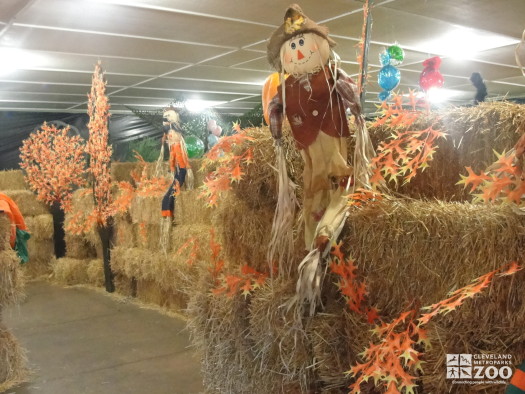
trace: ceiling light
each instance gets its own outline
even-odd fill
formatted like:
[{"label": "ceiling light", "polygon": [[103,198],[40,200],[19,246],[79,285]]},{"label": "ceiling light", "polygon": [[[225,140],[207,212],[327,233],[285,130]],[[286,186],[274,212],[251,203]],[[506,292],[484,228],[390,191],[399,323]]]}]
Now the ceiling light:
[{"label": "ceiling light", "polygon": [[426,94],[427,100],[432,104],[439,104],[444,103],[451,100],[454,97],[461,93],[454,90],[439,88],[430,88]]},{"label": "ceiling light", "polygon": [[21,50],[16,48],[6,47],[0,47],[0,59],[3,59],[0,63],[0,75],[4,75],[12,72],[18,69],[22,69],[30,67],[34,67],[38,64],[42,62],[41,56],[38,56],[28,51]]},{"label": "ceiling light", "polygon": [[191,112],[198,113],[202,112],[211,107],[225,103],[225,101],[212,101],[208,100],[192,99],[188,99],[190,100],[186,100],[184,104],[187,110]]},{"label": "ceiling light", "polygon": [[418,50],[429,53],[457,59],[467,59],[472,58],[478,53],[490,49],[515,44],[520,41],[514,38],[468,28],[456,27],[443,34],[436,39],[420,43],[416,46]]}]

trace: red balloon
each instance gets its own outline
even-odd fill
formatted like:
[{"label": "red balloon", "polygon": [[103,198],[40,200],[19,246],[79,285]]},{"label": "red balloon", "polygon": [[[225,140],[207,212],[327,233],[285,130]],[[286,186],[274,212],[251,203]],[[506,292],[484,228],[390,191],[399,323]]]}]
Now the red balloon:
[{"label": "red balloon", "polygon": [[428,91],[429,89],[434,87],[439,88],[443,86],[444,80],[442,75],[439,70],[441,60],[438,56],[427,59],[423,63],[424,69],[420,76],[419,82],[420,86],[424,91]]}]

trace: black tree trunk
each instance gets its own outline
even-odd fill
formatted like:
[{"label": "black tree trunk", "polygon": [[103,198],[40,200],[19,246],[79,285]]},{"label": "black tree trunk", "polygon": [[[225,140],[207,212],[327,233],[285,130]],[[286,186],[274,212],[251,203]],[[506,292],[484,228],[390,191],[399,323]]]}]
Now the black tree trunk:
[{"label": "black tree trunk", "polygon": [[51,207],[51,211],[53,219],[53,231],[54,249],[54,253],[57,259],[65,256],[66,252],[65,234],[64,227],[65,214],[58,202],[54,202]]},{"label": "black tree trunk", "polygon": [[102,243],[103,257],[103,262],[105,282],[105,288],[107,292],[111,293],[115,291],[114,279],[114,275],[111,269],[111,251],[113,243],[113,234],[114,230],[112,221],[110,218],[106,226],[98,226],[98,232]]}]

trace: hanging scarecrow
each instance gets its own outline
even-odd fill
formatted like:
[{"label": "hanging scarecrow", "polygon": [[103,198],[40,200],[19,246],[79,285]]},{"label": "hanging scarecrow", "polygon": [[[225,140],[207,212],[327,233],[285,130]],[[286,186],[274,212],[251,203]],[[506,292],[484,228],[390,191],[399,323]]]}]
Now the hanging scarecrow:
[{"label": "hanging scarecrow", "polygon": [[169,107],[164,110],[163,119],[163,123],[164,129],[168,132],[163,137],[163,144],[165,140],[169,147],[169,160],[170,170],[173,174],[174,178],[168,190],[164,196],[162,202],[162,217],[173,217],[175,205],[175,197],[179,192],[181,187],[184,185],[187,175],[191,176],[191,170],[185,144],[181,132],[179,113],[173,107]]},{"label": "hanging scarecrow", "polygon": [[[298,316],[302,315],[302,308],[305,302],[310,305],[310,315],[314,314],[321,295],[321,286],[325,270],[322,263],[330,248],[330,243],[338,237],[347,215],[348,195],[357,187],[368,187],[369,160],[375,154],[362,117],[357,86],[339,67],[339,58],[332,49],[336,44],[328,35],[328,29],[317,24],[305,15],[297,4],[291,4],[285,13],[284,22],[272,35],[268,44],[268,61],[281,75],[279,87],[268,108],[271,132],[276,141],[279,173],[279,194],[272,232],[269,257],[281,254],[283,247],[277,244],[285,235],[291,219],[286,216],[286,208],[293,206],[285,195],[289,190],[282,150],[280,144],[284,114],[288,119],[296,145],[304,161],[303,184],[303,219],[305,223],[305,246],[310,252],[299,265],[299,277],[296,288],[296,295],[290,300],[289,307],[296,304]],[[356,125],[353,160],[352,167],[348,163],[347,138],[351,136],[347,118],[347,109],[353,114]]]},{"label": "hanging scarecrow", "polygon": [[[336,43],[328,36],[328,29],[317,24],[306,16],[298,5],[291,4],[285,14],[284,22],[272,35],[268,44],[268,60],[277,71],[290,75],[287,79],[282,78],[277,94],[269,104],[270,129],[274,138],[278,141],[282,138],[283,115],[287,115],[296,144],[304,161],[303,184],[304,190],[303,213],[305,224],[305,240],[307,249],[313,246],[322,249],[334,234],[333,212],[329,211],[340,201],[341,196],[348,194],[348,186],[353,185],[355,179],[363,185],[367,183],[366,161],[368,156],[372,156],[370,146],[363,147],[370,142],[363,121],[356,84],[338,66],[338,57],[332,50]],[[347,139],[350,135],[346,112],[347,107],[354,116],[358,129],[356,149],[361,149],[362,154],[352,169],[347,162]]]}]

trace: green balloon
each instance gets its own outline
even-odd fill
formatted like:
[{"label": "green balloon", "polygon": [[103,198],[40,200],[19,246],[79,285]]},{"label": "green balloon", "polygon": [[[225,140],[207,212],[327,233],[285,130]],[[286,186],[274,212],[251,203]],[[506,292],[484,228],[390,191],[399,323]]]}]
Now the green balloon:
[{"label": "green balloon", "polygon": [[393,45],[389,47],[388,48],[388,53],[390,56],[390,58],[396,60],[400,62],[403,61],[405,55],[403,49],[397,45]]},{"label": "green balloon", "polygon": [[186,146],[189,159],[190,158],[198,158],[202,156],[204,152],[204,144],[202,140],[197,137],[192,135],[187,135],[189,136],[184,137],[184,139]]}]

